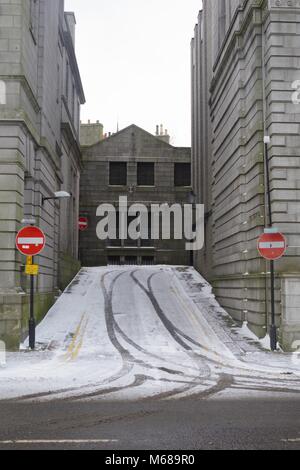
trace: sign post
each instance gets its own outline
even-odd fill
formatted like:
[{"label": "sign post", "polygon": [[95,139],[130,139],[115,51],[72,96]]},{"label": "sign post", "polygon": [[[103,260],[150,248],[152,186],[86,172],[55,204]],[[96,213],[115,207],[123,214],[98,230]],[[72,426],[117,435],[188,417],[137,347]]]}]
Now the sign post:
[{"label": "sign post", "polygon": [[285,254],[287,247],[287,243],[285,238],[276,228],[270,227],[272,228],[265,229],[264,234],[259,237],[258,244],[258,250],[261,256],[265,259],[270,261],[271,281],[271,324],[270,328],[271,350],[274,351],[277,349],[277,333],[276,324],[275,301],[275,261],[281,258]]},{"label": "sign post", "polygon": [[16,238],[16,246],[20,253],[27,256],[25,271],[26,275],[30,275],[30,307],[29,330],[29,346],[33,351],[35,348],[35,334],[36,326],[34,312],[34,279],[38,274],[38,266],[34,264],[34,255],[37,255],[42,252],[45,246],[45,235],[39,228],[32,226],[21,229]]}]

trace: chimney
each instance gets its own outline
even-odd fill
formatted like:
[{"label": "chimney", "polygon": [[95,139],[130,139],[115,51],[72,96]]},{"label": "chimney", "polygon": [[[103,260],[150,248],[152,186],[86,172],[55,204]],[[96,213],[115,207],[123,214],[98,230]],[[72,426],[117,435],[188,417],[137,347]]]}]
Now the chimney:
[{"label": "chimney", "polygon": [[103,126],[98,120],[97,123],[92,123],[89,119],[87,124],[85,124],[81,123],[80,130],[80,142],[81,146],[89,146],[94,145],[99,142],[103,140],[104,136],[103,135]]},{"label": "chimney", "polygon": [[167,129],[164,129],[164,126],[162,125],[156,127],[156,137],[160,140],[166,143],[170,144],[170,136]]}]

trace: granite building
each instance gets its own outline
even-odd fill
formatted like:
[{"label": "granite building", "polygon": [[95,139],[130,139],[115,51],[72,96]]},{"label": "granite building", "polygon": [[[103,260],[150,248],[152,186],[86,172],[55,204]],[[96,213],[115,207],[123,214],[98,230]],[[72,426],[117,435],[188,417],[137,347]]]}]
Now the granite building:
[{"label": "granite building", "polygon": [[265,337],[270,321],[270,290],[269,265],[258,254],[257,241],[268,222],[268,210],[266,192],[266,152],[264,146],[264,136],[270,136],[268,151],[271,183],[271,208],[275,226],[286,235],[289,247],[286,256],[276,263],[276,313],[281,345],[286,350],[296,349],[300,336],[300,185],[300,106],[293,98],[294,81],[300,80],[300,7],[298,1],[252,0],[204,0],[192,42],[192,152],[193,184],[199,202],[206,205],[206,246],[196,258],[196,266],[213,284],[218,300],[235,319],[241,322],[247,321],[250,328],[260,337]]},{"label": "granite building", "polygon": [[[81,179],[80,204],[80,215],[88,218],[89,229],[80,234],[80,255],[83,266],[97,266],[111,264],[172,264],[185,265],[189,263],[189,254],[185,249],[185,240],[151,240],[150,236],[148,240],[112,240],[100,241],[97,236],[96,229],[100,219],[96,215],[98,206],[104,203],[113,205],[118,210],[120,196],[127,196],[129,206],[135,203],[142,203],[148,208],[153,204],[178,204],[182,205],[188,203],[191,190],[191,148],[176,148],[169,144],[169,136],[163,129],[158,127],[155,136],[134,125],[128,127],[115,134],[101,139],[98,143],[94,143],[94,135],[101,135],[101,124],[94,125],[91,133],[91,124],[83,124],[81,134],[85,137],[90,133],[92,145],[86,145],[82,147],[83,160],[83,169]],[[149,234],[151,229],[149,220]]]},{"label": "granite building", "polygon": [[[0,7],[0,197],[0,339],[5,341],[8,348],[16,348],[27,326],[28,314],[28,279],[23,273],[24,258],[15,250],[15,238],[23,219],[35,219],[37,224],[45,233],[47,240],[45,251],[35,260],[41,268],[36,284],[35,307],[37,318],[41,319],[53,302],[59,289],[63,289],[79,268],[78,253],[78,233],[77,226],[79,207],[79,183],[81,160],[79,140],[80,120],[80,106],[85,100],[75,53],[75,18],[73,13],[64,13],[64,0],[16,0],[1,2]],[[48,200],[43,202],[43,198],[53,197],[56,191],[67,191],[71,197],[65,200]]]}]

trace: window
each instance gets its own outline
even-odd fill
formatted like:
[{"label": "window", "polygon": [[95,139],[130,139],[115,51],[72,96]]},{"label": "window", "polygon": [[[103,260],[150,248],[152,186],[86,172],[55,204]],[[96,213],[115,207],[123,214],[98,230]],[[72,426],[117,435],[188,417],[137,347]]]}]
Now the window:
[{"label": "window", "polygon": [[110,163],[109,176],[109,185],[114,186],[126,186],[127,184],[127,163],[121,162],[112,162]]},{"label": "window", "polygon": [[155,184],[155,164],[153,163],[138,163],[137,170],[137,182],[138,186],[154,186]]},{"label": "window", "polygon": [[155,260],[154,256],[143,256],[142,259],[142,265],[147,266],[153,266],[155,264]]},{"label": "window", "polygon": [[176,163],[175,166],[174,171],[174,183],[175,187],[187,187],[191,186],[191,164],[189,163]]},{"label": "window", "polygon": [[30,30],[35,41],[36,41],[37,37],[38,29],[39,6],[39,0],[30,0],[30,26],[29,24]]},{"label": "window", "polygon": [[126,256],[125,259],[125,265],[130,266],[134,266],[138,265],[138,258],[135,256]]},{"label": "window", "polygon": [[108,266],[116,266],[121,265],[121,257],[119,256],[108,256],[107,261]]}]

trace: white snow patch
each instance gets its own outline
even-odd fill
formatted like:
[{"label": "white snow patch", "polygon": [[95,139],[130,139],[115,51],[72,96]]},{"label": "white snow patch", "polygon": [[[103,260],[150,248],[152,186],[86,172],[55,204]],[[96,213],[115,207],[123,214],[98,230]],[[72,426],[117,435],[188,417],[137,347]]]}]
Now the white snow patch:
[{"label": "white snow patch", "polygon": [[241,337],[246,338],[254,341],[259,344],[262,348],[266,350],[271,351],[270,335],[266,334],[265,338],[260,339],[252,332],[248,326],[248,322],[247,321],[243,323],[242,327],[235,329],[238,335],[243,336]]}]

